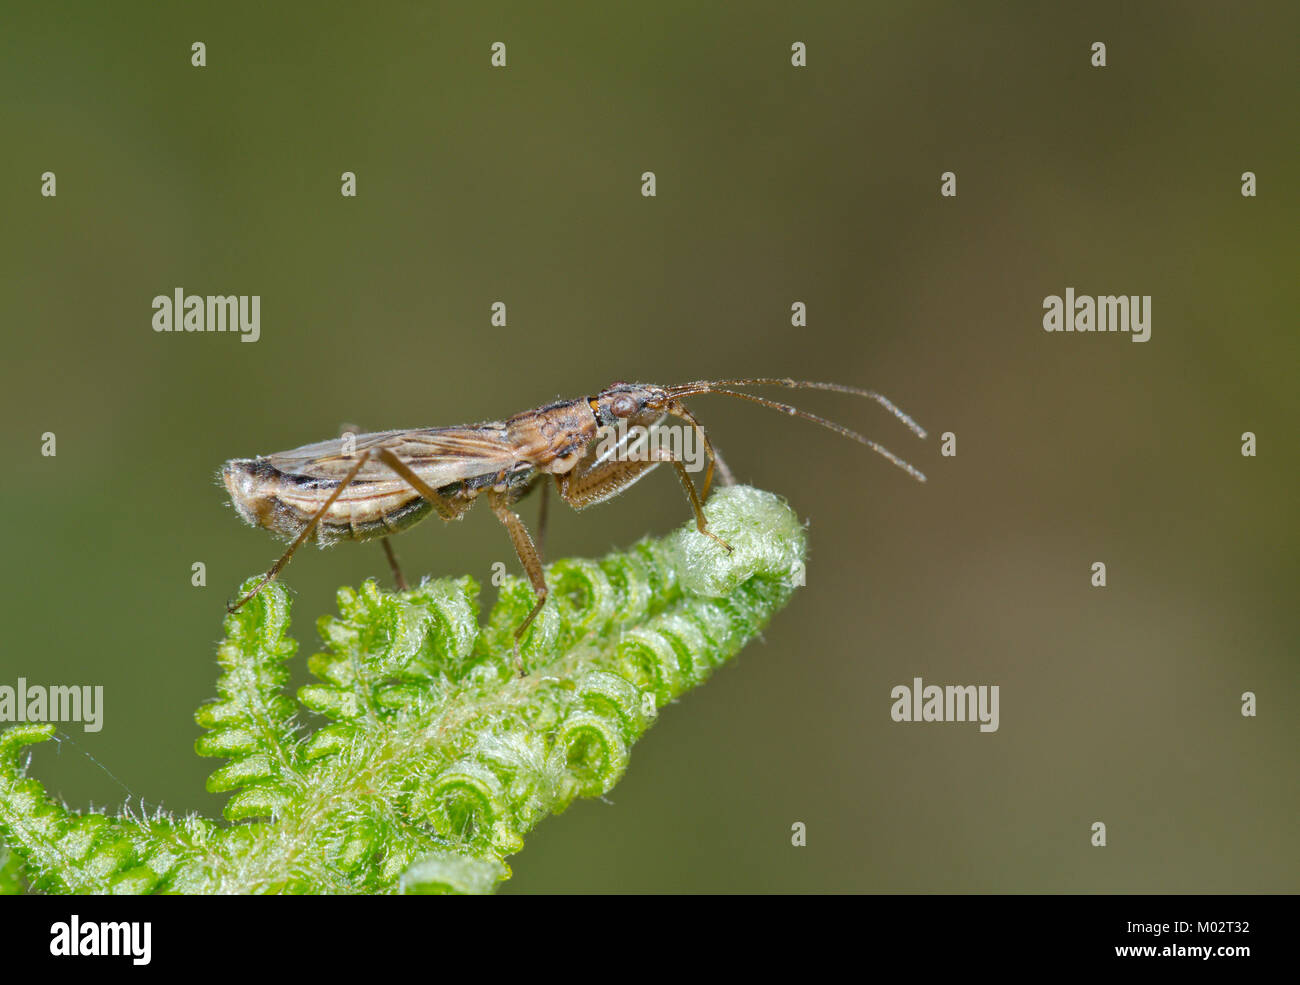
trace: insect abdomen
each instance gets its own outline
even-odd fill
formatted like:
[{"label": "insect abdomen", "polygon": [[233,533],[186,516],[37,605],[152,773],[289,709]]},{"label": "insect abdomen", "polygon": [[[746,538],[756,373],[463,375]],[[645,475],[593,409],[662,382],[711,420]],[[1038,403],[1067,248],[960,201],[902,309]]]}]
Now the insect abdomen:
[{"label": "insect abdomen", "polygon": [[[281,472],[264,459],[244,459],[228,461],[222,469],[223,481],[240,516],[251,525],[265,529],[286,540],[291,540],[299,534],[336,488],[337,482],[298,476]],[[335,501],[320,519],[310,538],[321,547],[342,540],[364,541],[396,533],[420,521],[432,509],[431,504],[411,490],[392,483],[354,482],[347,488],[345,497]]]}]

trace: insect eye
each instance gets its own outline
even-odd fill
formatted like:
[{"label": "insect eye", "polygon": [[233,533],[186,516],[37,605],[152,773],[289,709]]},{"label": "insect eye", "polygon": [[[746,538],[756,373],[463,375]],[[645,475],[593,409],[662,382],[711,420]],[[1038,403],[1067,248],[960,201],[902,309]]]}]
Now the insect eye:
[{"label": "insect eye", "polygon": [[611,412],[617,417],[621,418],[631,416],[636,410],[636,402],[634,398],[626,394],[621,394],[613,398],[610,406]]}]

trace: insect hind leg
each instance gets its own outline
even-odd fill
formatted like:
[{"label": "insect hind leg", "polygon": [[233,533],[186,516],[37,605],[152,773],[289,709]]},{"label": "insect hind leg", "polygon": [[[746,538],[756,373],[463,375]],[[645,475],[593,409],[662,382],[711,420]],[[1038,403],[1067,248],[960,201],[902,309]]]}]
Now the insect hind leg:
[{"label": "insect hind leg", "polygon": [[374,450],[376,457],[391,469],[427,501],[428,501],[443,520],[449,521],[457,518],[473,504],[471,499],[462,504],[450,500],[433,489],[390,449],[380,447]]},{"label": "insect hind leg", "polygon": [[[409,585],[401,569],[399,561],[392,545],[390,537],[384,535],[381,539],[381,545],[383,549],[398,591],[409,591]],[[340,428],[340,438],[346,440],[350,437],[355,441],[355,436],[361,433],[363,429],[358,425],[353,423],[344,423]]]},{"label": "insect hind leg", "polygon": [[390,567],[398,591],[404,592],[409,590],[409,586],[400,567],[398,559],[392,546],[390,537],[386,536],[381,538],[381,543]]},{"label": "insect hind leg", "polygon": [[370,451],[361,454],[357,461],[323,504],[299,533],[284,553],[263,576],[254,588],[234,603],[227,602],[227,612],[234,613],[259,593],[289,562],[297,550],[313,533],[326,513],[355,478],[370,457]]}]

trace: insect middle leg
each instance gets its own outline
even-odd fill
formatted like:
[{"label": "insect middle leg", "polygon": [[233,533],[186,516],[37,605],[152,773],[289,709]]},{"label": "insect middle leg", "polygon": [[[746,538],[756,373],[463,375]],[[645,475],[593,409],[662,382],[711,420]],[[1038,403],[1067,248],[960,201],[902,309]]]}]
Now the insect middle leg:
[{"label": "insect middle leg", "polygon": [[725,486],[734,486],[736,482],[734,475],[726,463],[721,454],[715,447],[714,450],[714,462],[721,484]]},{"label": "insect middle leg", "polygon": [[494,513],[507,530],[518,557],[531,583],[536,600],[536,604],[526,618],[514,631],[514,654],[517,671],[523,677],[524,669],[518,646],[520,639],[544,606],[548,595],[548,589],[545,581],[541,557],[526,527],[518,515],[510,509],[509,493],[492,490],[489,494],[489,503]]},{"label": "insect middle leg", "polygon": [[550,485],[544,474],[540,483],[536,544],[539,556],[545,557],[545,542],[548,522]]}]

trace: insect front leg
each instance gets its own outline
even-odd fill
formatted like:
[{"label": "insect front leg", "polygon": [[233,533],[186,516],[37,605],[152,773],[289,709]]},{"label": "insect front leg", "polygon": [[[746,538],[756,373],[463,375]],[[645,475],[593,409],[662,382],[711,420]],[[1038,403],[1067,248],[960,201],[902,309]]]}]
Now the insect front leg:
[{"label": "insect front leg", "polygon": [[646,459],[628,461],[609,459],[590,464],[580,463],[572,472],[556,477],[561,497],[577,510],[609,499],[631,486],[659,464],[670,463],[675,469],[694,511],[698,531],[713,540],[730,553],[732,548],[709,530],[700,499],[684,463],[673,455],[668,449],[659,448],[650,450]]},{"label": "insect front leg", "polygon": [[711,487],[715,465],[724,485],[731,486],[735,484],[734,476],[721,456],[713,446],[706,431],[690,411],[679,401],[673,401],[668,408],[668,412],[689,422],[702,442],[708,458],[708,466],[704,477],[702,498],[706,498]]},{"label": "insect front leg", "polygon": [[702,508],[702,503],[687,469],[684,464],[667,450],[660,449],[658,457],[662,460],[671,462],[675,469],[691,503],[696,519],[698,532],[713,540],[729,553],[734,549],[709,529]]},{"label": "insect front leg", "polygon": [[227,604],[228,612],[234,613],[260,592],[287,564],[301,544],[307,540],[317,527],[321,519],[357,475],[370,457],[370,450],[361,454],[357,461],[299,533],[285,552],[266,573],[252,590],[236,602]]},{"label": "insect front leg", "polygon": [[514,632],[514,655],[516,667],[521,677],[525,672],[519,649],[519,640],[545,604],[548,593],[540,556],[534,543],[520,517],[510,509],[508,493],[491,490],[489,494],[489,503],[496,516],[506,528],[519,559],[530,581],[537,601],[530,613]]}]

